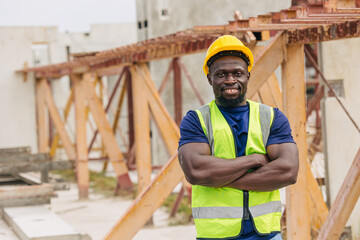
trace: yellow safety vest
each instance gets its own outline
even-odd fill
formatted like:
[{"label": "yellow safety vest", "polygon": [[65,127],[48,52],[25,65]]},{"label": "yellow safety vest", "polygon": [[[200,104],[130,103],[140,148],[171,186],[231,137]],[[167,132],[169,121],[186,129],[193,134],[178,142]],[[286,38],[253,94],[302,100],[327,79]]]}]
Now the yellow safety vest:
[{"label": "yellow safety vest", "polygon": [[[197,185],[192,185],[192,212],[196,227],[198,239],[222,239],[230,237],[239,236],[242,231],[242,222],[245,205],[247,206],[252,217],[256,231],[261,235],[265,235],[276,232],[280,232],[281,204],[279,190],[264,192],[248,191],[248,200],[244,195],[244,191],[228,187],[216,188]],[[208,139],[212,155],[218,157],[228,159],[236,158],[235,141],[231,128],[213,100],[196,111],[204,132]],[[270,129],[274,116],[273,109],[265,105],[247,100],[250,109],[249,118],[249,125],[247,142],[245,151],[245,155],[256,153],[265,154],[266,152],[265,146],[270,133]]]}]

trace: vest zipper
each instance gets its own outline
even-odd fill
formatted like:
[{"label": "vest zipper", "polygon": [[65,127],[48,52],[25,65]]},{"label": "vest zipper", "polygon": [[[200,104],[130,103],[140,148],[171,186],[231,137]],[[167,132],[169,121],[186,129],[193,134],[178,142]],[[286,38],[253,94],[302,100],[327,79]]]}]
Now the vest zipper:
[{"label": "vest zipper", "polygon": [[[243,192],[243,219],[242,221],[251,219],[250,218],[249,208],[248,206],[249,198],[249,194],[247,190],[242,190]],[[238,152],[237,146],[236,144],[234,132],[233,130],[227,121],[226,121],[232,133],[233,137],[234,144],[235,150],[235,155],[237,158]],[[249,113],[250,111],[250,106],[249,108]],[[242,233],[242,228],[241,231]]]},{"label": "vest zipper", "polygon": [[244,204],[243,202],[244,207],[243,216],[243,220],[249,220],[249,194],[247,190],[243,190],[243,194]]}]

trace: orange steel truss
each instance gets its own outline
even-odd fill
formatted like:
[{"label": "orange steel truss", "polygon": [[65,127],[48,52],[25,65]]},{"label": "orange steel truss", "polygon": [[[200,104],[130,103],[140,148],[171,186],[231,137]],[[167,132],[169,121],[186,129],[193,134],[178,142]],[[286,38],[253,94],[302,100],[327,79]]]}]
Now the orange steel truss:
[{"label": "orange steel truss", "polygon": [[[344,182],[344,186],[329,213],[317,183],[311,172],[308,162],[305,124],[307,116],[305,105],[304,44],[360,36],[360,0],[292,0],[292,8],[243,20],[240,14],[235,14],[235,20],[221,26],[200,26],[172,34],[109,50],[77,55],[75,59],[64,63],[20,70],[17,72],[26,74],[32,71],[37,81],[37,111],[39,152],[48,152],[48,138],[45,125],[45,109],[48,109],[57,131],[51,151],[55,151],[59,138],[66,151],[68,158],[76,161],[80,198],[86,198],[88,193],[88,149],[86,142],[86,121],[89,110],[93,117],[105,149],[119,179],[119,188],[131,188],[132,184],[128,176],[128,170],[136,164],[139,181],[139,194],[130,207],[103,239],[131,239],[136,233],[150,218],[179,182],[189,187],[185,180],[177,159],[177,146],[179,135],[178,125],[181,118],[181,97],[179,93],[181,85],[181,70],[190,82],[200,102],[204,103],[194,84],[180,59],[181,56],[205,51],[218,36],[225,34],[232,34],[243,40],[255,52],[255,63],[248,89],[248,97],[282,109],[288,116],[299,149],[300,163],[298,182],[287,188],[286,213],[287,239],[311,239],[311,231],[320,232],[318,239],[338,239],[360,194],[360,161],[359,154],[355,157],[353,166]],[[95,87],[97,76],[121,74],[118,81],[123,81],[117,108],[118,117],[126,92],[128,98],[129,128],[130,136],[127,153],[123,153],[120,149],[114,135],[118,127],[117,119],[111,125],[105,116],[108,108],[104,109],[96,94]],[[67,110],[74,98],[76,118],[76,147],[74,148],[64,126],[67,114],[63,120],[58,113],[47,84],[47,79],[60,77],[69,74],[74,87],[68,102]],[[154,121],[158,128],[170,159],[151,182],[150,119]],[[164,58],[173,58],[159,91],[155,87],[146,64],[147,62]],[[171,71],[174,72],[175,97],[176,119],[172,119],[161,100],[160,93],[168,80]],[[282,87],[273,72],[279,67],[282,71]],[[256,45],[256,41],[269,40],[265,47]],[[316,99],[321,99],[323,90],[319,88]],[[348,196],[351,200],[347,205],[343,202]],[[317,102],[311,104],[311,109],[315,109]]]}]

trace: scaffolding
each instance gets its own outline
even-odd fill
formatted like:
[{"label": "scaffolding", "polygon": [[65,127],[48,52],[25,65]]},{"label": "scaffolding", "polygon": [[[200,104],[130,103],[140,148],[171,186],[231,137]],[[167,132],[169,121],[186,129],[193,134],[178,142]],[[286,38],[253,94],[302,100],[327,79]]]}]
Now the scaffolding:
[{"label": "scaffolding", "polygon": [[[185,74],[198,98],[199,102],[204,103],[196,87],[181,60],[181,56],[205,51],[218,36],[231,33],[246,43],[255,54],[255,62],[248,88],[247,97],[281,109],[288,116],[299,151],[300,166],[297,184],[287,187],[286,193],[286,217],[287,239],[310,239],[312,231],[319,240],[339,238],[360,194],[360,150],[357,154],[332,207],[329,211],[323,199],[319,186],[310,169],[306,133],[306,120],[312,110],[317,110],[325,88],[316,82],[316,92],[306,111],[305,93],[304,58],[312,59],[311,64],[319,71],[316,60],[316,54],[308,44],[339,39],[360,37],[360,0],[293,0],[290,8],[281,11],[244,19],[236,12],[234,20],[225,25],[215,26],[201,26],[164,36],[109,50],[79,55],[74,60],[63,63],[21,70],[17,71],[24,74],[33,73],[36,80],[36,94],[39,152],[49,152],[48,135],[45,125],[46,107],[49,112],[57,132],[52,144],[51,153],[53,154],[60,138],[69,159],[76,162],[80,198],[87,198],[89,184],[88,155],[93,145],[93,140],[89,147],[86,143],[86,124],[88,112],[92,114],[109,160],[112,164],[117,175],[119,189],[127,189],[133,187],[127,172],[136,165],[139,182],[139,194],[127,211],[107,234],[104,239],[131,239],[141,227],[145,225],[152,215],[180,181],[187,188],[191,187],[185,180],[177,158],[177,150],[182,109],[181,88],[181,73]],[[74,101],[76,117],[76,138],[74,147],[65,128],[66,114],[64,120],[60,117],[51,94],[47,81],[69,75],[74,86],[66,108],[66,112]],[[95,90],[95,86],[100,76],[119,74],[119,78],[114,89],[121,88],[116,110],[117,114],[112,125],[107,119],[106,114],[109,108],[104,109]],[[151,170],[150,119],[154,121],[158,128],[169,156],[169,160],[161,169],[154,179],[150,179]],[[128,150],[125,154],[120,150],[114,134],[119,129],[118,118],[126,91],[128,102],[128,125],[129,133]],[[159,90],[155,86],[146,63],[165,58],[173,58]],[[173,120],[162,102],[160,94],[169,77],[172,70],[174,74],[174,86],[175,120]],[[274,72],[280,65],[282,71],[281,88]],[[255,43],[266,40],[268,44],[264,47]]]}]

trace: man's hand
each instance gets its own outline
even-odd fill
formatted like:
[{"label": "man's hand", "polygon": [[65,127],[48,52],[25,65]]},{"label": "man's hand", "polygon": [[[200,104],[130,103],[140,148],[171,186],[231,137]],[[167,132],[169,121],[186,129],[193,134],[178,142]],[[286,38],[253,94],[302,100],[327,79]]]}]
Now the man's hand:
[{"label": "man's hand", "polygon": [[269,163],[269,159],[266,155],[260,154],[252,154],[247,156],[239,157],[232,159],[226,159],[215,157],[210,155],[210,149],[208,143],[188,143],[179,147],[178,157],[179,155],[179,161],[188,182],[194,185],[199,185],[211,187],[221,187],[232,182],[241,177],[251,169],[257,169],[265,166]]},{"label": "man's hand", "polygon": [[256,154],[251,154],[252,157],[256,157],[254,158],[257,159],[259,166],[260,167],[264,166],[270,162],[270,161],[269,157],[265,154],[260,154],[254,153]]},{"label": "man's hand", "polygon": [[279,144],[269,145],[267,148],[267,153],[270,159],[270,163],[266,164],[259,168],[240,177],[234,181],[226,185],[227,187],[231,187],[243,190],[258,191],[270,191],[274,190],[279,189],[288,185],[296,183],[299,165],[298,152],[297,147],[295,143],[283,143]]}]

